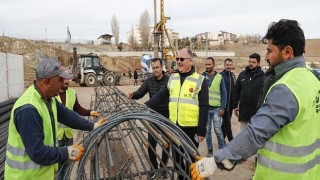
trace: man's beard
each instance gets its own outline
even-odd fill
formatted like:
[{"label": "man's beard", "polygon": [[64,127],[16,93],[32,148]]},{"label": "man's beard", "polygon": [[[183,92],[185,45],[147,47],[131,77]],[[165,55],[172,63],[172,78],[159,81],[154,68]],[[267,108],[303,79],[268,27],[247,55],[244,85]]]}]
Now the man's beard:
[{"label": "man's beard", "polygon": [[214,70],[208,68],[206,68],[206,72],[210,73]]},{"label": "man's beard", "polygon": [[68,86],[66,86],[61,89],[65,91],[68,89]]}]

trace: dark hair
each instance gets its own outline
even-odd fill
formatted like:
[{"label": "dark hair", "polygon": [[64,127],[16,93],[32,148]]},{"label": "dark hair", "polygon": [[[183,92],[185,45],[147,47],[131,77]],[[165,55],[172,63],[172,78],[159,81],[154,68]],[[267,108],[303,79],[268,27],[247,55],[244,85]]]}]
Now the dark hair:
[{"label": "dark hair", "polygon": [[213,64],[215,64],[215,61],[213,57],[208,57],[207,60],[212,60]]},{"label": "dark hair", "polygon": [[277,46],[279,50],[281,50],[286,46],[290,46],[292,47],[294,56],[298,56],[302,55],[305,51],[305,39],[303,30],[301,28],[296,20],[295,20],[282,19],[277,22],[275,22],[271,23],[265,36],[263,39],[264,42],[267,42],[264,40],[272,40],[272,44],[276,45]]},{"label": "dark hair", "polygon": [[226,58],[224,61],[224,65],[227,61],[233,62],[234,61],[230,58]]},{"label": "dark hair", "polygon": [[261,59],[260,55],[256,53],[254,53],[250,55],[249,58],[253,58],[256,59],[258,63],[260,63],[260,59]]},{"label": "dark hair", "polygon": [[151,61],[151,63],[155,63],[155,62],[159,61],[161,66],[163,65],[162,60],[159,58],[153,58]]}]

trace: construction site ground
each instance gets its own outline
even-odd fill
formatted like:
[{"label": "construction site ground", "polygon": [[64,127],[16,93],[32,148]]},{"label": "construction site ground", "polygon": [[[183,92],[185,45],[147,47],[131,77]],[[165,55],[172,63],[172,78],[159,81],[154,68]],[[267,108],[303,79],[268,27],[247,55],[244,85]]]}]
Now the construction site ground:
[{"label": "construction site ground", "polygon": [[[250,157],[245,161],[237,165],[234,170],[230,172],[226,171],[217,170],[214,174],[210,179],[214,179],[241,180],[247,180],[251,179],[255,169],[254,161],[254,157]],[[77,93],[78,99],[81,105],[86,108],[89,108],[90,106],[91,99],[94,94],[94,88],[90,87],[73,87],[76,89]],[[138,87],[134,87],[133,84],[133,79],[129,79],[127,83],[132,85],[118,86],[117,86],[121,91],[125,92],[134,91],[138,89]],[[239,133],[240,129],[240,125],[237,120],[237,119],[234,115],[232,118],[232,128],[234,136],[235,136]],[[204,156],[208,155],[207,154],[206,142],[205,141],[201,143],[200,144],[198,151],[199,150],[200,155]],[[217,141],[216,136],[213,130],[212,131],[213,138],[214,144],[214,149],[216,152],[217,148]],[[142,103],[149,99],[149,95],[145,95],[143,99],[137,100],[137,102]],[[80,141],[79,137],[76,137],[75,139],[76,143]]]}]

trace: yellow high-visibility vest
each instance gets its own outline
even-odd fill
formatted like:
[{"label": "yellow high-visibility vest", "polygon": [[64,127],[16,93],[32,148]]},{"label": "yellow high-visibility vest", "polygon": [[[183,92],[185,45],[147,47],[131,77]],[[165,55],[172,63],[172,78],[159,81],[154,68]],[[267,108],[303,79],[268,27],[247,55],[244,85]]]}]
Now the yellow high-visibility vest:
[{"label": "yellow high-visibility vest", "polygon": [[[76,100],[76,91],[73,89],[69,87],[66,91],[66,98],[65,105],[68,109],[73,110],[74,105]],[[58,140],[62,140],[64,133],[66,137],[70,139],[73,138],[73,129],[68,127],[61,123],[58,123],[58,132],[57,136]],[[60,97],[59,94],[56,98],[60,103],[62,102]]]},{"label": "yellow high-visibility vest", "polygon": [[273,85],[270,88],[268,93],[272,90],[274,86],[280,85],[284,85],[290,89],[298,103],[298,113],[294,121],[286,125],[277,132],[272,138],[268,140],[263,148],[258,151],[258,160],[255,174],[253,179],[259,180],[268,179],[315,180],[320,178],[320,83],[312,73],[307,68],[295,68],[286,73],[286,74]]},{"label": "yellow high-visibility vest", "polygon": [[220,107],[221,105],[221,95],[220,86],[222,78],[222,75],[218,74],[220,73],[217,73],[212,81],[212,82],[209,88],[209,105],[212,106]]},{"label": "yellow high-visibility vest", "polygon": [[175,73],[170,76],[168,83],[168,88],[170,96],[169,105],[169,118],[173,123],[177,123],[181,126],[192,127],[198,126],[199,116],[199,107],[198,94],[201,89],[202,81],[203,83],[204,78],[203,76],[198,74],[199,73],[194,73],[186,78],[181,87],[180,77],[178,73]]},{"label": "yellow high-visibility vest", "polygon": [[[14,111],[18,108],[24,105],[29,104],[33,105],[37,110],[42,120],[43,124],[44,142],[43,140],[44,145],[49,146],[57,146],[57,144],[54,144],[53,130],[51,122],[53,118],[54,122],[55,130],[58,127],[57,122],[57,113],[56,102],[54,98],[52,98],[51,108],[54,117],[49,116],[50,114],[45,103],[41,98],[41,96],[32,84],[17,101],[12,109],[11,114],[9,125],[8,142],[7,141],[6,157],[4,178],[8,180],[15,179],[37,179],[54,180],[54,171],[58,169],[58,164],[56,163],[52,165],[45,166],[38,164],[30,159],[25,150],[25,147],[20,135],[18,132],[14,123]],[[29,119],[24,119],[27,121]]]}]

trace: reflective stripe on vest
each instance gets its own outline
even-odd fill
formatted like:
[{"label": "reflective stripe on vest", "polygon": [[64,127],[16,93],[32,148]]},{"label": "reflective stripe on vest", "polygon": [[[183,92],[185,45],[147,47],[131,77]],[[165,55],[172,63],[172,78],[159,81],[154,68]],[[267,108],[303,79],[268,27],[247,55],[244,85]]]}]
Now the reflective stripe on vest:
[{"label": "reflective stripe on vest", "polygon": [[[14,123],[14,113],[16,109],[24,105],[29,104],[35,107],[41,117],[43,125],[43,137],[44,135],[43,144],[46,146],[53,146],[55,141],[55,136],[56,132],[53,132],[52,121],[56,131],[57,127],[57,115],[56,102],[54,98],[52,98],[52,102],[50,106],[52,111],[53,117],[51,117],[45,102],[41,98],[40,93],[33,87],[35,86],[30,86],[24,93],[16,102],[11,112],[11,118],[10,116],[8,138],[6,153],[5,171],[4,175],[5,179],[54,179],[54,171],[58,168],[57,164],[54,164],[46,166],[42,166],[31,160],[29,156],[26,154],[24,144],[19,133],[18,132]],[[28,119],[24,119],[22,120],[28,121]]]},{"label": "reflective stripe on vest", "polygon": [[177,123],[181,126],[189,126],[193,127],[198,125],[199,115],[199,107],[198,94],[201,89],[202,81],[203,83],[204,77],[196,73],[194,73],[186,78],[181,87],[180,74],[176,73],[170,76],[168,83],[168,88],[170,96],[169,100],[169,113],[170,117],[169,118],[173,123]]},{"label": "reflective stripe on vest", "polygon": [[277,85],[284,85],[291,91],[298,103],[298,113],[295,119],[290,123],[281,128],[273,137],[266,142],[265,146],[258,151],[258,160],[254,179],[279,179],[315,179],[319,178],[320,170],[320,118],[320,111],[318,111],[320,104],[319,100],[320,96],[320,82],[316,79],[312,73],[305,68],[295,68],[288,72],[280,79],[276,83],[270,87],[266,97],[267,98],[270,91]]},{"label": "reflective stripe on vest", "polygon": [[211,83],[210,87],[209,88],[209,105],[212,106],[221,106],[221,95],[220,86],[222,78],[222,77],[223,76],[218,73],[217,72],[214,78]]},{"label": "reflective stripe on vest", "polygon": [[[73,89],[69,87],[66,91],[66,96],[65,105],[69,110],[73,110],[74,105],[76,100],[76,91]],[[58,140],[62,140],[64,133],[66,137],[71,139],[72,137],[73,139],[73,129],[68,127],[61,123],[58,123],[58,131],[57,136]],[[61,104],[62,102],[60,96],[59,95],[55,97]]]},{"label": "reflective stripe on vest", "polygon": [[[12,160],[9,158],[7,158],[6,161],[10,167],[12,167],[16,169],[23,170],[27,170],[38,169],[42,166],[36,163],[31,160],[30,160],[26,162],[21,162]],[[26,151],[25,153],[25,148],[18,148],[14,147],[9,144],[7,144],[7,151],[11,153],[12,155],[17,156],[27,156]]]}]

